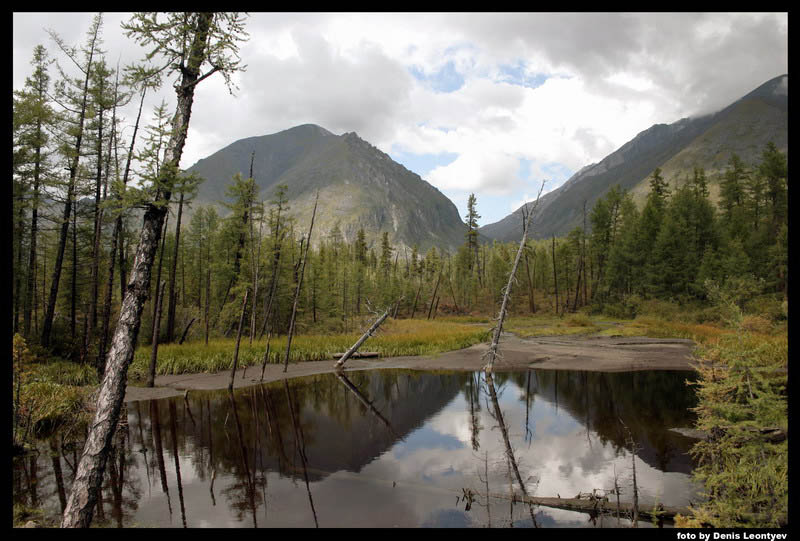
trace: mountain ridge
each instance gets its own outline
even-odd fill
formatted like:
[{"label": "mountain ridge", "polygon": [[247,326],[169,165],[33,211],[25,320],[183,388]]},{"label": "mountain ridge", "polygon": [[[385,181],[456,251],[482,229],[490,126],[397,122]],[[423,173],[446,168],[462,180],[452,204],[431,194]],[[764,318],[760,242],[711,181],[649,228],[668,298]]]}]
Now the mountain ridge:
[{"label": "mountain ridge", "polygon": [[260,190],[257,198],[269,201],[275,186],[286,183],[290,212],[303,225],[310,220],[315,194],[319,189],[320,203],[315,221],[315,242],[328,235],[338,226],[345,241],[353,242],[359,228],[363,228],[370,246],[377,245],[383,232],[389,232],[390,241],[398,248],[410,248],[416,243],[423,252],[433,246],[452,251],[464,242],[466,228],[454,204],[436,188],[353,132],[336,135],[316,124],[303,124],[280,132],[241,139],[200,160],[186,170],[207,179],[199,187],[196,200],[200,203],[215,203],[225,200],[225,188],[236,173],[249,176],[251,156],[253,161],[253,175]]},{"label": "mountain ridge", "polygon": [[[695,117],[684,118],[670,124],[656,124],[642,131],[615,151],[596,163],[583,167],[560,187],[542,196],[532,232],[534,238],[565,235],[573,227],[582,225],[583,202],[586,201],[587,215],[599,197],[615,184],[632,191],[635,200],[641,204],[646,196],[648,185],[647,180],[656,167],[662,167],[665,179],[673,183],[680,182],[695,165],[705,168],[711,185],[712,198],[719,192],[718,180],[731,154],[735,151],[747,163],[760,153],[767,139],[774,139],[779,149],[788,149],[788,122],[786,113],[788,105],[788,73],[771,79],[719,111]],[[521,238],[521,207],[503,219],[478,229],[481,234],[500,241],[515,241]],[[740,134],[735,138],[727,137],[724,128],[734,126],[744,129],[755,127],[757,134]],[[756,113],[744,114],[748,107],[757,109]],[[696,151],[690,152],[694,143]]]}]

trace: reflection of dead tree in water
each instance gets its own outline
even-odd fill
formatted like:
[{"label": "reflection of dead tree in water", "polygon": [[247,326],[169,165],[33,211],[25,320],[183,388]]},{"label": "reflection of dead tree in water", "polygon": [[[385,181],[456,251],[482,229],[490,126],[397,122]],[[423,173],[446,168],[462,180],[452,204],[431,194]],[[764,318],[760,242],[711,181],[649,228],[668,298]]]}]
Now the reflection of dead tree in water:
[{"label": "reflection of dead tree in water", "polygon": [[307,471],[307,458],[305,454],[305,447],[302,429],[297,418],[299,411],[295,414],[289,389],[287,380],[284,380],[284,385],[292,422],[295,441],[295,445],[303,467],[303,473],[309,499],[310,505],[314,519],[315,525],[318,529],[319,526],[312,496],[310,489]]},{"label": "reflection of dead tree in water", "polygon": [[639,513],[638,504],[638,491],[635,462],[636,454],[641,448],[635,441],[630,430],[620,417],[620,422],[625,430],[627,435],[625,444],[630,446],[633,477],[633,512],[632,527],[636,529],[638,522],[638,517]]},{"label": "reflection of dead tree in water", "polygon": [[228,396],[237,431],[237,437],[239,445],[240,457],[245,475],[245,483],[246,497],[250,507],[253,520],[253,527],[257,528],[256,512],[255,493],[254,481],[252,477],[248,461],[247,452],[244,440],[240,421],[233,392],[229,388]]},{"label": "reflection of dead tree in water", "polygon": [[470,373],[469,378],[469,387],[467,392],[470,406],[470,419],[471,439],[472,449],[477,452],[480,449],[479,434],[482,428],[479,417],[477,414],[480,410],[480,404],[478,387],[475,381],[478,376],[477,373]]},{"label": "reflection of dead tree in water", "polygon": [[143,461],[145,465],[148,490],[148,495],[150,495],[151,485],[151,480],[149,470],[149,461],[147,455],[148,450],[146,444],[143,431],[143,426],[144,424],[140,406],[141,401],[136,401],[137,419],[140,421],[137,423],[139,432],[139,440],[141,444],[140,452],[143,454]]},{"label": "reflection of dead tree in water", "polygon": [[206,409],[208,413],[208,425],[209,459],[209,465],[212,469],[212,476],[209,490],[213,506],[216,506],[216,502],[214,492],[214,484],[216,477],[216,466],[213,459],[213,440],[212,427],[211,410],[210,399],[206,399]]},{"label": "reflection of dead tree in water", "polygon": [[360,392],[356,386],[345,376],[343,372],[337,371],[335,374],[339,380],[343,383],[346,388],[351,391],[362,404],[386,426],[394,438],[400,438],[394,430],[390,423],[373,405],[364,394]]},{"label": "reflection of dead tree in water", "polygon": [[159,412],[157,400],[150,400],[151,416],[151,424],[153,432],[154,444],[159,471],[162,491],[166,494],[167,498],[168,508],[171,520],[172,515],[171,502],[166,477],[165,464],[163,454],[163,448]]},{"label": "reflection of dead tree in water", "polygon": [[[511,463],[512,469],[522,492],[525,498],[530,498],[525,483],[522,479],[509,439],[507,429],[505,425],[494,385],[492,376],[490,371],[486,371],[486,381],[487,385],[494,409],[494,414],[493,416],[498,423],[503,437],[506,455]],[[534,527],[539,528],[538,524],[536,520],[532,504],[528,504],[530,514]]]},{"label": "reflection of dead tree in water", "polygon": [[525,431],[525,439],[528,443],[529,447],[532,442],[533,436],[533,432],[530,428],[529,419],[532,400],[531,397],[530,388],[531,370],[528,370],[527,374],[526,391],[525,400],[526,398],[526,408]]},{"label": "reflection of dead tree in water", "polygon": [[178,491],[183,527],[187,529],[187,524],[185,510],[182,485],[177,442],[177,434],[175,420],[175,412],[176,410],[174,401],[170,400],[169,402],[170,420],[170,433],[172,441],[173,452],[176,472]]}]

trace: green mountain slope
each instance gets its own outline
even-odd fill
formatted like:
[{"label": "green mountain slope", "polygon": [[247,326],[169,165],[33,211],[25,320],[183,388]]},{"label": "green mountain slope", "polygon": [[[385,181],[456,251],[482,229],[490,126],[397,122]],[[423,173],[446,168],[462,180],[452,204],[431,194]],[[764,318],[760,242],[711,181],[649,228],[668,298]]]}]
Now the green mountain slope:
[{"label": "green mountain slope", "polygon": [[[598,199],[616,184],[633,192],[635,201],[643,202],[648,190],[648,179],[656,167],[662,168],[664,178],[673,182],[681,182],[691,174],[695,166],[704,167],[710,182],[710,192],[714,198],[718,192],[718,176],[726,167],[731,154],[736,152],[747,164],[757,161],[767,141],[772,141],[783,151],[788,150],[788,75],[782,75],[767,82],[719,112],[695,118],[682,119],[672,124],[658,124],[649,128],[598,163],[583,168],[560,187],[542,197],[532,233],[535,238],[563,235],[576,226],[582,225],[584,201],[588,213]],[[521,236],[521,208],[500,221],[481,227],[478,232],[488,237],[504,241],[520,240]]]},{"label": "green mountain slope", "polygon": [[364,228],[368,244],[378,244],[383,231],[387,231],[393,244],[398,247],[418,245],[423,252],[432,246],[453,251],[463,242],[466,229],[454,204],[438,190],[354,133],[337,136],[318,126],[309,124],[296,127],[274,134],[239,140],[198,162],[188,169],[206,179],[198,190],[197,203],[225,202],[225,189],[236,172],[248,177],[253,153],[253,175],[260,189],[259,198],[269,201],[276,185],[287,184],[290,213],[297,219],[298,227],[305,229],[310,221],[316,191],[319,190],[319,204],[315,225],[314,238],[319,239],[329,234],[338,225],[345,239],[352,243],[359,228]]}]

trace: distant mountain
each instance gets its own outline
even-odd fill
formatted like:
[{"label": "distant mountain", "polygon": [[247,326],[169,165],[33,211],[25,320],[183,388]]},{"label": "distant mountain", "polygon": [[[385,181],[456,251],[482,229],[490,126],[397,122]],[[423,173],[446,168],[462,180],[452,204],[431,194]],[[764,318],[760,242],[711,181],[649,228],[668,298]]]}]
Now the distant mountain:
[{"label": "distant mountain", "polygon": [[[585,166],[557,189],[541,197],[532,233],[535,239],[563,235],[576,226],[582,226],[584,200],[588,214],[597,200],[616,184],[631,192],[638,203],[643,202],[649,189],[649,178],[656,167],[661,167],[663,177],[674,186],[692,175],[694,167],[703,167],[710,182],[711,197],[715,199],[719,195],[719,176],[727,168],[728,160],[733,153],[738,154],[746,164],[757,162],[767,142],[772,141],[785,153],[788,149],[788,75],[782,75],[767,82],[722,110],[715,113],[695,118],[685,118],[671,124],[657,124],[640,133],[630,141],[598,163]],[[512,241],[521,239],[521,208],[499,221],[479,228],[479,232],[487,237],[503,241]]]},{"label": "distant mountain", "polygon": [[369,246],[379,244],[382,232],[387,231],[394,246],[410,247],[417,243],[423,253],[432,246],[453,251],[464,242],[466,229],[454,204],[434,187],[361,138],[354,132],[338,136],[317,125],[305,124],[274,134],[241,139],[199,161],[187,169],[206,179],[199,187],[197,203],[212,203],[226,200],[225,191],[235,173],[249,176],[251,156],[254,152],[253,176],[260,189],[259,198],[269,202],[276,186],[286,183],[291,215],[297,219],[297,225],[302,231],[308,227],[317,189],[320,195],[313,237],[318,240],[329,234],[338,225],[345,239],[351,243],[362,226]]}]

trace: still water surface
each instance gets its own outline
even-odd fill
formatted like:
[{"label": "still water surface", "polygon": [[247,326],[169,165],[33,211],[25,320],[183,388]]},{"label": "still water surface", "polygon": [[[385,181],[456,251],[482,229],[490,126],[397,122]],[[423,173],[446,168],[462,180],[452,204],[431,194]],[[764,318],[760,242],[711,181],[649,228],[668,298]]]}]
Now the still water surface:
[{"label": "still water surface", "polygon": [[[495,374],[491,383],[480,373],[379,370],[347,373],[346,377],[327,374],[236,390],[192,393],[187,397],[129,403],[103,489],[102,517],[110,526],[165,527],[486,527],[532,527],[531,509],[502,497],[520,491],[520,479],[529,495],[567,498],[596,489],[613,489],[616,476],[623,502],[632,500],[632,462],[624,425],[639,446],[635,456],[640,505],[685,506],[699,498],[691,478],[690,440],[666,429],[692,426],[695,395],[685,380],[695,378],[692,372],[659,371],[618,373],[537,370]],[[14,500],[44,508],[48,516],[60,515],[82,445],[63,445],[58,437],[41,444],[39,454],[14,461]],[[630,521],[535,506],[534,517],[539,527],[630,526]]]}]

